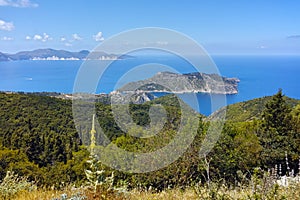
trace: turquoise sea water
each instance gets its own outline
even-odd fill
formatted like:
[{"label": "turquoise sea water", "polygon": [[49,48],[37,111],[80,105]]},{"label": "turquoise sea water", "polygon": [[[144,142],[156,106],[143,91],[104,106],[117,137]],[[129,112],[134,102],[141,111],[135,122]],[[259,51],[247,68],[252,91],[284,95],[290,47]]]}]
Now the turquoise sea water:
[{"label": "turquoise sea water", "polygon": [[[247,100],[259,97],[271,95],[277,92],[279,88],[283,89],[285,95],[295,98],[300,99],[300,56],[215,56],[213,59],[217,66],[222,76],[229,77],[236,77],[240,79],[239,88],[239,93],[234,95],[227,95],[227,103],[230,104]],[[83,61],[14,61],[12,62],[0,62],[0,91],[10,91],[41,92],[45,91],[50,92],[72,93],[75,78],[80,67]],[[108,93],[112,91],[120,78],[135,66],[153,62],[168,66],[182,73],[194,72],[194,70],[189,63],[176,57],[158,57],[141,56],[131,59],[119,60],[114,62],[103,75],[98,86],[97,93]],[[197,94],[200,106],[200,112],[206,115],[210,114],[212,111],[210,107],[210,94]],[[132,79],[137,80],[150,77],[162,68],[149,67],[149,70],[136,71]],[[185,101],[193,106],[189,100],[189,93],[181,96]],[[130,81],[124,79],[120,84]]]}]

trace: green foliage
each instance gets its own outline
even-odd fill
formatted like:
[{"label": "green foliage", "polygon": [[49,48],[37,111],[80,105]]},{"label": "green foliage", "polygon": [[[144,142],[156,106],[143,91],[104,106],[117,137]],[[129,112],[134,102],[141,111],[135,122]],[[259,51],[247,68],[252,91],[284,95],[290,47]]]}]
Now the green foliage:
[{"label": "green foliage", "polygon": [[90,153],[86,150],[82,149],[82,150],[73,153],[73,155],[72,159],[68,160],[66,164],[62,163],[64,162],[59,162],[52,166],[44,167],[40,169],[42,171],[43,177],[42,175],[41,185],[55,187],[53,188],[59,189],[64,188],[66,185],[73,184],[77,186],[83,185],[86,181],[85,171],[84,170],[87,166],[86,162]]},{"label": "green foliage", "polygon": [[[261,120],[262,118],[262,113],[268,101],[269,101],[274,97],[270,96],[259,98],[258,98],[251,100],[230,105],[229,105],[221,109],[226,109],[226,121],[235,122],[241,122],[257,120]],[[295,107],[298,104],[300,104],[300,100],[293,99],[285,96],[282,96],[283,100],[285,101],[287,105],[291,107]],[[216,112],[211,115],[217,115],[221,111],[216,111]]]},{"label": "green foliage", "polygon": [[134,121],[137,125],[144,126],[149,126],[150,124],[149,110],[150,107],[151,106],[143,104],[145,105],[130,104],[129,107],[130,113],[132,117],[133,123]]},{"label": "green foliage", "polygon": [[[256,167],[269,168],[274,167],[274,164],[282,164],[284,173],[285,168],[284,155],[287,151],[291,169],[297,170],[300,142],[299,134],[300,128],[300,105],[295,106],[298,101],[287,98],[280,91],[276,95],[228,106],[227,121],[218,141],[212,150],[205,158],[199,157],[199,150],[211,122],[190,109],[190,116],[199,116],[198,130],[192,143],[184,154],[177,160],[163,169],[143,174],[134,174],[117,171],[103,165],[89,156],[88,149],[81,144],[90,145],[90,129],[92,119],[80,114],[87,105],[83,104],[78,106],[80,126],[76,129],[73,121],[71,101],[41,96],[18,94],[8,94],[0,93],[0,181],[4,178],[7,171],[13,171],[19,175],[28,177],[29,181],[35,181],[39,185],[48,187],[61,188],[69,184],[83,185],[87,182],[94,183],[99,191],[114,191],[110,195],[115,195],[116,190],[126,184],[130,190],[134,188],[162,190],[169,188],[185,188],[200,182],[226,180],[227,184],[233,186],[238,182],[245,180],[251,180],[250,175]],[[115,145],[127,151],[143,153],[155,151],[165,146],[175,138],[181,124],[182,113],[180,108],[185,105],[173,95],[168,95],[140,105],[131,104],[128,111],[133,120],[121,119],[126,122],[135,124],[126,132],[121,129],[115,121],[111,105],[96,102],[96,116],[103,132],[100,132],[100,127],[96,127],[96,151],[101,153],[104,149],[112,151],[108,161],[113,161],[118,157],[111,146]],[[228,198],[218,193],[224,189],[221,185],[210,186],[208,196],[223,199]],[[165,113],[165,120],[161,127],[151,126],[152,119],[157,121]],[[161,114],[153,117],[149,111],[156,105],[160,105],[164,109],[154,114]],[[111,182],[105,179],[114,173],[113,190],[109,190]],[[155,165],[154,160],[148,160],[145,165]],[[127,156],[124,160],[129,161],[134,161],[134,157]],[[190,135],[190,129],[182,130],[186,135]],[[124,105],[120,105],[116,109],[125,110]],[[124,168],[130,169],[129,163],[124,163]],[[138,137],[154,133],[151,137]],[[110,141],[105,141],[103,133]],[[94,194],[94,188],[90,192]],[[185,123],[189,123],[188,119]]]},{"label": "green foliage", "polygon": [[238,177],[237,172],[240,171],[244,173],[251,171],[257,166],[259,165],[258,159],[262,149],[257,136],[253,132],[249,127],[249,125],[244,125],[244,129],[240,123],[237,128],[236,124],[227,123],[224,127],[221,135],[218,141],[211,152],[208,155],[208,160],[210,160],[210,175],[214,180],[218,180],[222,179],[227,180],[228,183],[234,183]]},{"label": "green foliage", "polygon": [[0,184],[0,198],[4,200],[9,200],[13,198],[21,191],[31,191],[36,189],[36,187],[33,183],[28,181],[26,177],[20,177],[13,172],[9,171],[7,171],[6,175],[3,180]]},{"label": "green foliage", "polygon": [[101,199],[108,199],[112,198],[112,196],[122,198],[123,194],[127,192],[127,188],[126,185],[122,185],[122,187],[117,187],[115,181],[114,176],[114,172],[110,172],[106,170],[105,169],[105,168],[98,159],[98,156],[94,155],[92,150],[90,155],[90,159],[86,161],[89,165],[88,169],[85,170],[85,172],[87,180],[88,186],[93,190],[90,192],[94,193],[94,198],[97,194],[100,195]]},{"label": "green foliage", "polygon": [[[84,177],[84,170],[79,167],[88,155],[84,153],[84,149],[80,147],[81,142],[74,125],[70,101],[41,96],[18,94],[7,94],[1,93],[0,98],[0,181],[4,178],[6,171],[11,170],[20,175],[28,176],[29,180],[36,180],[38,185],[53,186],[58,187],[62,181],[66,184],[78,182]],[[80,160],[75,159],[81,153]]]},{"label": "green foliage", "polygon": [[37,165],[29,161],[25,153],[23,153],[18,150],[13,150],[4,149],[0,150],[0,180],[2,180],[5,176],[7,171],[13,171],[19,175],[22,176],[26,176],[31,180],[38,180],[41,175],[41,174]]},{"label": "green foliage", "polygon": [[[293,150],[295,152],[300,152],[300,136],[299,138],[300,132],[300,104],[295,107],[294,108],[291,113],[292,117],[292,121],[291,123],[293,128],[293,132],[290,135],[291,139],[289,140],[293,142],[292,144]],[[292,156],[292,159],[295,160],[297,159],[297,156],[293,155],[295,156]]]},{"label": "green foliage", "polygon": [[26,154],[30,161],[41,166],[53,165],[56,162],[65,162],[72,157],[72,151],[78,150],[78,146],[80,143],[80,139],[75,128],[72,117],[71,102],[54,98],[30,95],[4,94],[0,94],[0,141],[4,147],[12,149],[18,149]]},{"label": "green foliage", "polygon": [[278,93],[273,96],[271,100],[267,102],[263,111],[262,117],[263,119],[262,127],[267,131],[277,132],[279,134],[283,135],[287,132],[291,130],[291,116],[290,114],[291,110],[289,106],[287,104],[285,100],[281,90],[279,90]]},{"label": "green foliage", "polygon": [[199,199],[204,200],[231,200],[232,198],[227,194],[226,193],[227,187],[223,184],[219,184],[215,182],[209,185],[205,184],[204,186],[200,184],[195,185],[193,189],[199,198]]},{"label": "green foliage", "polygon": [[285,196],[280,194],[279,191],[279,186],[276,182],[276,180],[270,173],[266,172],[259,168],[255,168],[251,177],[250,184],[251,189],[251,193],[247,195],[249,199],[260,200],[268,199],[272,199],[279,200],[286,199]]},{"label": "green foliage", "polygon": [[[261,144],[263,148],[261,159],[265,167],[269,167],[270,168],[275,166],[275,164],[285,164],[285,153],[287,153],[292,160],[293,164],[291,165],[296,165],[297,160],[300,152],[299,149],[299,137],[295,133],[295,129],[292,124],[293,120],[290,107],[286,102],[281,90],[279,90],[278,93],[273,96],[271,100],[267,102],[263,111],[262,116],[263,120],[260,126],[260,131],[259,135]],[[288,172],[284,171],[289,167],[286,166],[284,170],[283,169],[284,174]]]},{"label": "green foliage", "polygon": [[300,104],[298,104],[298,105],[294,107],[291,113],[292,117],[292,124],[294,129],[296,133],[300,133]]}]

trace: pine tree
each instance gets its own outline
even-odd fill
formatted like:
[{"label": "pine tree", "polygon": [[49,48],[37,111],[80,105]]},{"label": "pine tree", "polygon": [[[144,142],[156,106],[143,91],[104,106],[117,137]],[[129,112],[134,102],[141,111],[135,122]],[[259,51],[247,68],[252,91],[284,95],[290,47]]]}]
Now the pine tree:
[{"label": "pine tree", "polygon": [[291,144],[293,143],[291,135],[292,134],[291,115],[291,110],[285,101],[284,96],[281,89],[280,89],[265,106],[265,109],[263,110],[262,117],[263,118],[261,126],[260,142],[263,147],[262,156],[262,161],[265,167],[272,167],[276,164],[280,163],[284,163],[285,153],[286,151],[291,153]]},{"label": "pine tree", "polygon": [[285,103],[284,96],[281,89],[279,89],[279,90],[265,106],[265,108],[262,115],[263,119],[263,128],[267,130],[277,131],[279,134],[283,134],[284,135],[287,131],[291,130],[291,126],[292,127],[290,123],[291,119],[291,115],[290,114],[291,110],[289,106]]}]

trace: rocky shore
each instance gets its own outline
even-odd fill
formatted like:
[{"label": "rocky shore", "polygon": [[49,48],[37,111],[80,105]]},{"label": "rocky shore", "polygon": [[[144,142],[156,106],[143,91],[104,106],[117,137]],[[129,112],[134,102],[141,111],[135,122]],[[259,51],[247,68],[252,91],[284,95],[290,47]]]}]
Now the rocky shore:
[{"label": "rocky shore", "polygon": [[138,92],[160,92],[183,93],[203,93],[226,94],[238,94],[238,83],[241,81],[237,78],[230,78],[222,77],[216,74],[207,74],[198,72],[185,74],[180,74],[169,72],[160,72],[151,77],[151,78],[135,82],[131,82],[118,89],[119,92],[127,93]]}]

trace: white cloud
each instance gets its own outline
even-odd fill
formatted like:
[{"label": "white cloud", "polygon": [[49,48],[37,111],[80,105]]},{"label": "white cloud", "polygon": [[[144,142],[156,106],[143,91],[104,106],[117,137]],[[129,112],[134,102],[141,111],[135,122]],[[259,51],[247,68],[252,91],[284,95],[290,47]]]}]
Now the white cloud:
[{"label": "white cloud", "polygon": [[100,42],[98,41],[103,41],[104,40],[102,32],[98,32],[95,36],[94,34],[93,37],[95,40],[95,41]]},{"label": "white cloud", "polygon": [[42,41],[44,42],[49,40],[53,40],[52,39],[48,34],[44,33],[43,36],[43,40]]},{"label": "white cloud", "polygon": [[10,41],[15,40],[11,37],[7,37],[5,36],[1,38],[1,40],[6,41]]},{"label": "white cloud", "polygon": [[167,45],[170,44],[166,41],[157,41],[156,44],[158,45],[165,46],[163,45]]},{"label": "white cloud", "polygon": [[65,46],[70,47],[73,45],[70,43],[65,43]]},{"label": "white cloud", "polygon": [[[53,39],[46,33],[42,33],[44,34],[42,35],[37,34],[33,36],[33,40],[35,40],[45,42]],[[27,35],[26,40],[27,38],[30,39],[30,36],[28,36]]]},{"label": "white cloud", "polygon": [[62,42],[66,41],[66,38],[65,37],[61,37],[60,40]]},{"label": "white cloud", "polygon": [[29,7],[38,7],[38,4],[34,3],[33,3],[29,0],[0,0],[0,6],[5,6],[18,7],[22,8]]},{"label": "white cloud", "polygon": [[25,39],[27,40],[31,40],[31,37],[30,36],[26,36]]},{"label": "white cloud", "polygon": [[6,22],[2,20],[0,20],[0,30],[11,31],[14,29],[14,26],[12,22]]},{"label": "white cloud", "polygon": [[82,39],[79,35],[75,33],[75,34],[72,35],[73,39],[76,40],[82,40]]},{"label": "white cloud", "polygon": [[269,47],[262,45],[257,48],[261,49],[267,49]]},{"label": "white cloud", "polygon": [[36,35],[38,34],[34,35],[33,40],[42,40],[42,36],[40,35]]}]

